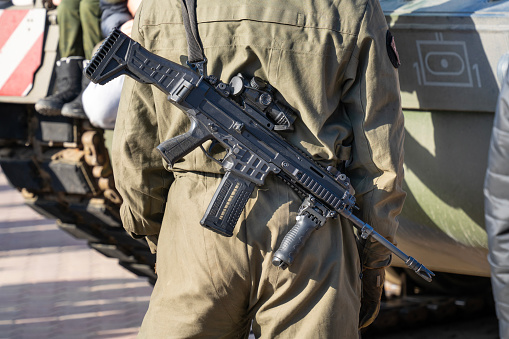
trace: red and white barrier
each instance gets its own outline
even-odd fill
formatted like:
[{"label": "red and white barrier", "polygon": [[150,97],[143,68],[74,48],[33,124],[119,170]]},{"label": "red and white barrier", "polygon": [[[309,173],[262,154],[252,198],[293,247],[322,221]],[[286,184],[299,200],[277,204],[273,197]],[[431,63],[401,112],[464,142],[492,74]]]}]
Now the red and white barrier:
[{"label": "red and white barrier", "polygon": [[41,64],[46,13],[46,9],[32,9],[30,10],[0,10],[0,96],[26,96],[33,86],[34,74]]}]

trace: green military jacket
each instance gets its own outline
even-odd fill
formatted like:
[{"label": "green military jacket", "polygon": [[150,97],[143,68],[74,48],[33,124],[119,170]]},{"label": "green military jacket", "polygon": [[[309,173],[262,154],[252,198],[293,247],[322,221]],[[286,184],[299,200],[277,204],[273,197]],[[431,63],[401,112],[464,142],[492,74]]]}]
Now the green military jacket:
[{"label": "green military jacket", "polygon": [[[199,32],[208,61],[207,72],[226,82],[239,72],[267,80],[281,95],[277,98],[294,109],[298,115],[294,132],[285,135],[286,139],[324,165],[340,165],[346,161],[346,172],[355,188],[360,217],[374,227],[376,231],[390,239],[394,238],[398,223],[396,218],[402,207],[405,195],[401,188],[403,173],[403,147],[404,131],[399,92],[398,73],[390,59],[388,49],[395,50],[386,42],[387,25],[377,0],[352,0],[348,1],[308,0],[241,1],[197,0],[197,13]],[[160,229],[169,188],[174,179],[173,172],[222,173],[221,167],[206,157],[199,148],[187,155],[170,170],[155,148],[161,142],[186,132],[190,125],[185,114],[168,102],[164,94],[154,87],[126,79],[115,129],[112,154],[116,185],[124,200],[121,211],[124,226],[130,233],[138,235],[157,235]],[[150,51],[184,65],[187,53],[187,43],[178,0],[169,0],[162,5],[157,1],[145,0],[137,12],[132,37]],[[386,249],[370,241],[364,249],[364,266],[373,267],[387,266],[389,254]]]}]

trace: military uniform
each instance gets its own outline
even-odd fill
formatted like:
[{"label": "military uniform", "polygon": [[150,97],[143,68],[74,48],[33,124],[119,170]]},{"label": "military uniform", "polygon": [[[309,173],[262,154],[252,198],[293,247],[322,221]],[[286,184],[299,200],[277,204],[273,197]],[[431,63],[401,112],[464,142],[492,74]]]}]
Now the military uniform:
[{"label": "military uniform", "polygon": [[[236,227],[233,237],[227,238],[202,227],[199,223],[221,179],[222,168],[197,149],[189,154],[170,171],[155,148],[160,142],[188,131],[188,118],[156,88],[126,79],[115,130],[112,153],[116,184],[124,199],[121,211],[124,226],[131,234],[159,236],[157,251],[157,281],[140,333],[141,338],[182,337],[243,337],[248,333],[251,321],[256,337],[349,338],[357,337],[361,287],[361,266],[382,267],[390,262],[388,250],[370,241],[362,248],[360,261],[352,226],[343,219],[328,220],[324,227],[313,233],[291,267],[283,271],[271,265],[272,255],[292,226],[301,200],[292,189],[273,176],[269,176],[264,186],[255,189]],[[197,3],[199,31],[208,61],[208,72],[226,81],[239,72],[267,80],[280,92],[282,99],[298,113],[294,131],[285,135],[286,139],[324,165],[344,165],[355,189],[361,217],[383,235],[392,238],[397,228],[396,218],[402,206],[405,195],[401,189],[402,170],[403,117],[401,112],[397,71],[387,54],[391,44],[386,43],[387,25],[377,0],[328,1],[302,0],[264,2],[207,0]],[[144,0],[136,15],[132,37],[150,51],[182,64],[187,53],[187,42],[178,1]]]}]

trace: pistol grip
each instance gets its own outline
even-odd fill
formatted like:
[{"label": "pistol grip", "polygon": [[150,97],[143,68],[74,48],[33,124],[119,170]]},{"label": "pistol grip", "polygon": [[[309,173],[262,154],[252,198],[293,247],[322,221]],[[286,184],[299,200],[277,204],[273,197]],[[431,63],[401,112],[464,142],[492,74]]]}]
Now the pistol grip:
[{"label": "pistol grip", "polygon": [[231,237],[238,220],[254,188],[255,184],[236,175],[232,172],[228,171],[223,178],[210,203],[202,220],[200,221],[201,225],[226,236]]},{"label": "pistol grip", "polygon": [[165,141],[158,145],[157,149],[170,167],[173,167],[176,162],[206,141],[212,138],[211,134],[204,128],[200,128],[200,126],[196,120],[192,115],[188,115],[191,122],[191,126],[188,132]]}]

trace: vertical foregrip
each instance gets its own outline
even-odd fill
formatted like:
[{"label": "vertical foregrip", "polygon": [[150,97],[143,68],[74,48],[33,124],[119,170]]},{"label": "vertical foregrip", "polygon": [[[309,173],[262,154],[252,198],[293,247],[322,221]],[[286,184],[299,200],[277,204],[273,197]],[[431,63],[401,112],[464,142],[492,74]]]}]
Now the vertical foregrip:
[{"label": "vertical foregrip", "polygon": [[213,197],[207,209],[205,214],[200,223],[205,227],[229,237],[233,235],[233,231],[242,212],[254,188],[255,184],[235,174],[235,173],[228,171],[223,178]]},{"label": "vertical foregrip", "polygon": [[297,216],[297,221],[295,225],[285,236],[278,250],[274,254],[272,262],[275,266],[285,269],[292,264],[295,257],[304,245],[311,234],[319,225],[316,219],[307,214]]}]

